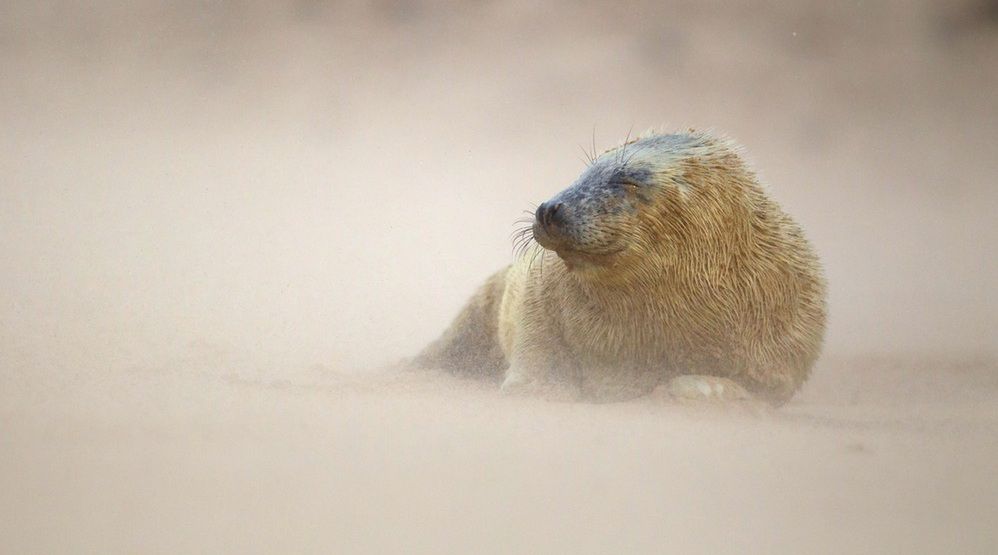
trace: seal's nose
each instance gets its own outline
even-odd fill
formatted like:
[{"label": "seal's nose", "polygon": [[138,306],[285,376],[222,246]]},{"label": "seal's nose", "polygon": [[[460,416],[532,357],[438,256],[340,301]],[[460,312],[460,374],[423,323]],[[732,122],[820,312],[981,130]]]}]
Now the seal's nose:
[{"label": "seal's nose", "polygon": [[562,209],[564,204],[560,202],[555,203],[549,202],[543,202],[537,209],[535,213],[535,218],[544,228],[557,227],[563,222],[564,211]]}]

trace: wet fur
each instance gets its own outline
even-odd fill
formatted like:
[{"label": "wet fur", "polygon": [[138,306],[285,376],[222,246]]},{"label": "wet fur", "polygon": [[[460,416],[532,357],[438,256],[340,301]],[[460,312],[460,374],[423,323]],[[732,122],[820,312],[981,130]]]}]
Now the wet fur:
[{"label": "wet fur", "polygon": [[[775,406],[787,402],[805,381],[820,351],[825,327],[825,287],[820,263],[798,225],[768,197],[731,142],[707,134],[692,132],[673,135],[654,135],[629,142],[600,156],[574,185],[554,198],[565,200],[575,223],[565,234],[576,253],[556,253],[531,244],[507,268],[491,277],[470,301],[447,331],[416,358],[416,365],[486,376],[537,392],[559,391],[571,397],[599,400],[625,399],[647,393],[670,377],[694,374],[729,378]],[[614,182],[632,175],[638,186]]]}]

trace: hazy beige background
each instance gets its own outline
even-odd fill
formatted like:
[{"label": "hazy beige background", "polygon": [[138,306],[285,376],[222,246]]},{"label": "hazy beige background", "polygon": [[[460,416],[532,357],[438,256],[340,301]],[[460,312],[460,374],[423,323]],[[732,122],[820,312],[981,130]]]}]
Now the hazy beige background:
[{"label": "hazy beige background", "polygon": [[[998,101],[998,7],[976,2],[616,3],[325,3],[301,2],[130,2],[7,2],[0,5],[0,538],[2,553],[105,552],[490,551],[984,552],[998,549],[998,300]],[[394,377],[373,372],[432,340],[480,281],[510,258],[509,233],[521,210],[567,186],[582,168],[580,145],[610,146],[630,132],[656,127],[715,127],[742,142],[776,198],[802,223],[825,261],[831,292],[827,351],[806,391],[778,416],[761,419],[691,412],[644,401],[604,406],[546,404],[502,399],[486,388],[437,376]]]}]

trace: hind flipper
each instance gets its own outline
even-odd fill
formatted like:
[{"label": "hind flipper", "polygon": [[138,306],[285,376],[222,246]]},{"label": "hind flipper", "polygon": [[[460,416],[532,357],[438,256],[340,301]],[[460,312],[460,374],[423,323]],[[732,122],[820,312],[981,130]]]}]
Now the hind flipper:
[{"label": "hind flipper", "polygon": [[486,378],[500,381],[508,364],[499,342],[498,333],[498,315],[508,269],[504,269],[490,277],[475,293],[440,338],[429,345],[411,361],[410,366],[418,368],[442,369],[457,375]]}]

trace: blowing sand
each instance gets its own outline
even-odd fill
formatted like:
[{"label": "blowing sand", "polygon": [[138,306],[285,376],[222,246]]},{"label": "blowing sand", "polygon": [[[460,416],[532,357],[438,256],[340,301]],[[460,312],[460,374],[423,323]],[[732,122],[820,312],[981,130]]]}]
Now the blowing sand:
[{"label": "blowing sand", "polygon": [[4,447],[0,465],[5,552],[181,553],[398,552],[506,553],[529,552],[985,553],[997,546],[998,381],[994,364],[911,367],[881,360],[861,359],[826,362],[804,396],[774,415],[762,417],[668,406],[648,400],[606,405],[564,404],[502,398],[493,389],[443,376],[389,374],[343,377],[320,367],[283,379],[249,378],[215,357],[120,372],[82,373],[3,395]]},{"label": "blowing sand", "polygon": [[[998,551],[998,256],[998,173],[994,10],[976,2],[635,3],[626,8],[543,3],[342,4],[262,2],[177,5],[148,1],[122,8],[7,2],[0,11],[0,342],[0,553],[578,552],[583,553],[988,553]],[[434,339],[480,281],[509,260],[511,225],[523,209],[565,187],[580,171],[578,144],[611,144],[629,131],[662,124],[716,127],[744,143],[775,198],[803,225],[825,264],[831,291],[826,351],[801,395],[775,414],[756,415],[673,406],[649,399],[603,406],[502,398],[493,387],[436,374],[402,374],[383,369]]]}]

